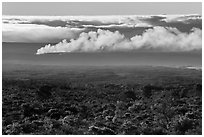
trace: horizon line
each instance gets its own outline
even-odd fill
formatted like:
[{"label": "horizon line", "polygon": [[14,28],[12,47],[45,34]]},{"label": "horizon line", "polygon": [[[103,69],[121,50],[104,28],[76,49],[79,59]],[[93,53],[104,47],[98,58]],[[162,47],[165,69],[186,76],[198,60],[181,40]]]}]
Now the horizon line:
[{"label": "horizon line", "polygon": [[89,17],[96,16],[158,16],[173,15],[201,15],[202,17],[202,14],[196,13],[191,13],[187,14],[189,13],[183,14],[168,14],[165,13],[161,14],[124,14],[118,15],[120,14],[114,15],[115,14],[105,15],[107,14],[101,15],[102,14],[98,15],[6,15],[8,14],[4,15],[2,13],[2,16],[24,16],[37,17],[35,16],[50,17],[54,16],[57,17],[63,17],[61,16],[65,17],[64,16],[68,17],[73,16],[91,16]]}]

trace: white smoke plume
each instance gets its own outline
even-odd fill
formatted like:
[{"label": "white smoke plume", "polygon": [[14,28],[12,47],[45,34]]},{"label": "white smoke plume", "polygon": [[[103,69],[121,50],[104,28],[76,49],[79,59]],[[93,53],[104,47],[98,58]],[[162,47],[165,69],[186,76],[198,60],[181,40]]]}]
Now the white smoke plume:
[{"label": "white smoke plume", "polygon": [[55,45],[49,45],[51,44],[46,45],[37,50],[37,54],[53,53],[70,52],[102,52],[123,51],[146,50],[154,50],[164,52],[172,52],[187,51],[198,50],[202,49],[202,30],[197,28],[193,28],[190,33],[184,33],[175,28],[167,27],[166,28],[157,26],[151,29],[146,30],[142,35],[137,35],[128,40],[125,36],[119,33],[118,31],[112,32],[108,30],[104,30],[98,29],[97,32],[91,31],[87,33],[84,32],[80,34],[79,38],[75,39],[71,39],[69,43],[65,40]]}]

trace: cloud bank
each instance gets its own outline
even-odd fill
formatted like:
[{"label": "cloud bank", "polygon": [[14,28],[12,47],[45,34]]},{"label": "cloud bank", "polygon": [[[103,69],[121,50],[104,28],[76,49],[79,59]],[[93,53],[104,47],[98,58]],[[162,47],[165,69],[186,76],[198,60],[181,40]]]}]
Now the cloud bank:
[{"label": "cloud bank", "polygon": [[193,27],[202,29],[202,15],[190,15],[132,15],[114,16],[115,15],[108,16],[3,16],[2,19],[3,24],[2,26],[3,30],[2,34],[3,42],[13,42],[36,43],[57,43],[62,40],[65,39],[69,41],[71,39],[75,39],[83,32],[97,31],[98,29],[107,30],[113,32],[117,31],[123,35],[128,39],[129,39],[138,34],[142,35],[145,30],[158,26],[165,27],[172,27],[177,29],[183,32],[189,33]]},{"label": "cloud bank", "polygon": [[68,42],[65,40],[55,45],[48,44],[38,49],[36,54],[55,53],[78,52],[104,52],[127,51],[134,51],[141,50],[150,51],[154,50],[164,52],[183,52],[197,50],[202,50],[202,30],[198,28],[194,28],[188,33],[179,31],[177,28],[156,26],[151,29],[147,29],[142,35],[136,35],[129,39],[122,34],[118,31],[113,32],[106,30],[99,29],[96,31],[82,32],[77,39],[72,39]]},{"label": "cloud bank", "polygon": [[50,43],[58,41],[58,42],[62,40],[63,39],[70,39],[78,37],[78,35],[85,29],[76,28],[58,27],[52,27],[44,25],[28,24],[3,24],[2,31],[3,32],[2,35],[3,42],[15,42],[34,43]]}]

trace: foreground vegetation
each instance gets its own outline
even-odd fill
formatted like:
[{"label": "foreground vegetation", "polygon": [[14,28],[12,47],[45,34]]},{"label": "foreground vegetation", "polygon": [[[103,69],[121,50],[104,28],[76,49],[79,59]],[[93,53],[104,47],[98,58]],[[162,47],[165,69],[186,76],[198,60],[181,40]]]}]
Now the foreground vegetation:
[{"label": "foreground vegetation", "polygon": [[[146,135],[185,134],[202,135],[202,95],[201,72],[193,71],[189,71],[178,78],[179,72],[173,76],[166,72],[169,77],[160,76],[166,71],[162,71],[149,75],[153,70],[148,70],[142,73],[143,77],[135,79],[126,78],[120,79],[120,82],[114,83],[114,79],[109,78],[112,73],[107,74],[100,70],[100,75],[96,75],[99,79],[103,79],[103,82],[91,82],[90,79],[97,80],[91,76],[86,77],[85,73],[78,73],[78,77],[82,75],[83,77],[78,78],[78,81],[72,80],[67,81],[61,77],[57,80],[52,75],[53,81],[47,75],[42,78],[33,76],[33,73],[28,76],[18,73],[18,77],[12,77],[6,73],[3,73],[2,110],[2,123],[3,127],[2,134],[10,135],[15,134],[54,134],[61,135],[65,134],[86,135],[94,134],[101,135],[130,135],[134,134],[139,135]],[[153,79],[153,74],[158,76]],[[173,74],[177,71],[172,70]],[[71,74],[67,73],[71,78]],[[136,81],[144,81],[140,83]],[[144,78],[149,77],[149,79]]]}]

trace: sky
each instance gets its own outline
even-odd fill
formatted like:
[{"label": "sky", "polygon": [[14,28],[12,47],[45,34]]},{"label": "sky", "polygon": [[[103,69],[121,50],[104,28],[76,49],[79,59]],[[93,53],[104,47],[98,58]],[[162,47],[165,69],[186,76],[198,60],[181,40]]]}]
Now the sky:
[{"label": "sky", "polygon": [[[54,64],[61,59],[61,65],[66,62],[69,64],[79,64],[88,63],[98,64],[101,60],[103,64],[121,64],[119,60],[124,60],[124,64],[128,62],[129,65],[137,63],[144,64],[165,64],[165,60],[171,62],[177,61],[177,66],[181,62],[186,62],[185,65],[192,64],[201,65],[202,35],[202,24],[201,3],[123,3],[38,3],[24,3],[20,2],[16,3],[12,2],[8,3],[3,2],[2,14],[2,41],[8,44],[3,44],[3,62],[10,62],[15,63],[23,62],[25,63],[45,61],[41,64],[51,62]],[[101,59],[102,55],[109,56],[109,61],[106,59]],[[159,59],[158,55],[162,56],[164,60]],[[172,58],[172,55],[175,55],[177,58]],[[187,60],[192,61],[190,63],[185,61]],[[41,61],[35,61],[39,59]],[[185,58],[185,56],[190,56]]]},{"label": "sky", "polygon": [[26,2],[3,2],[2,5],[2,14],[5,15],[23,15],[28,16],[26,15],[47,16],[57,16],[78,15],[140,15],[161,14],[202,14],[202,6],[201,2],[162,2],[108,2],[98,2],[94,3],[92,2],[79,2],[75,3],[71,2],[65,3],[67,2]]}]

